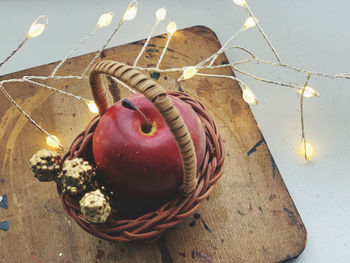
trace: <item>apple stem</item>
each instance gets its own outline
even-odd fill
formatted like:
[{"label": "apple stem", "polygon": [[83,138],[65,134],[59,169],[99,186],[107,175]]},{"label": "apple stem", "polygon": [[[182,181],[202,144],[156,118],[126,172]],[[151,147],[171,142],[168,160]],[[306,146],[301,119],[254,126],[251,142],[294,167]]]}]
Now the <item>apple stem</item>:
[{"label": "apple stem", "polygon": [[141,128],[145,133],[149,133],[152,129],[152,125],[148,119],[142,111],[135,105],[129,100],[127,99],[123,99],[122,102],[122,106],[131,110],[137,111],[144,119],[147,122],[143,124]]}]

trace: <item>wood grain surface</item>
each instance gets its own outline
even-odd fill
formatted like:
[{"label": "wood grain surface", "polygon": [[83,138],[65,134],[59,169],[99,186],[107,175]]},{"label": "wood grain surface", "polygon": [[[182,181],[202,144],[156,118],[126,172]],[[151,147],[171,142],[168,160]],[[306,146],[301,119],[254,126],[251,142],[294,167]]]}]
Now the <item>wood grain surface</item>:
[{"label": "wood grain surface", "polygon": [[[225,172],[208,200],[204,202],[195,215],[191,216],[178,226],[169,230],[161,239],[154,243],[133,243],[129,244],[113,243],[91,236],[78,227],[62,208],[56,191],[55,183],[40,183],[31,175],[28,162],[33,153],[42,148],[46,148],[45,137],[0,93],[0,195],[7,195],[9,202],[9,209],[0,208],[0,221],[8,221],[11,228],[7,231],[0,230],[0,262],[154,262],[281,262],[298,256],[304,249],[306,242],[306,230],[289,194],[248,105],[242,100],[241,91],[237,83],[229,79],[209,78],[197,76],[178,85],[176,80],[180,72],[153,74],[167,90],[182,90],[198,98],[208,107],[215,119],[225,143],[227,154],[225,164]],[[57,135],[66,150],[73,139],[86,125],[93,116],[88,110],[85,104],[75,99],[27,84],[15,83],[6,86],[7,90],[26,111],[40,124],[51,133]],[[220,44],[215,34],[210,29],[200,26],[195,26],[175,33],[160,68],[179,67],[196,64],[219,49]],[[144,40],[108,49],[103,53],[103,57],[132,64],[143,44]],[[151,67],[156,65],[167,38],[162,35],[152,38],[138,65]],[[87,80],[59,80],[42,82],[57,88],[92,99]],[[59,71],[57,75],[80,74],[95,54],[87,54],[67,61]],[[0,77],[4,79],[19,77],[25,75],[49,75],[57,63],[53,63]],[[214,74],[234,74],[229,67],[209,71]],[[228,63],[224,54],[218,57],[216,64]],[[128,92],[122,88],[122,97],[128,96]]]}]

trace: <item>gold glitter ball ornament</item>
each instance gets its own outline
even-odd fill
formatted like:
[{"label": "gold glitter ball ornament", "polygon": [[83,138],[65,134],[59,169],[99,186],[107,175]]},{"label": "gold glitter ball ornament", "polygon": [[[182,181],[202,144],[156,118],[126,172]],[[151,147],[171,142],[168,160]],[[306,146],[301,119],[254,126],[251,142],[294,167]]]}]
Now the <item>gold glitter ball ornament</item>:
[{"label": "gold glitter ball ornament", "polygon": [[30,167],[32,171],[34,174],[35,178],[42,182],[47,182],[56,180],[59,174],[61,169],[61,165],[62,161],[61,157],[57,152],[44,149],[42,149],[34,154],[30,160]]},{"label": "gold glitter ball ornament", "polygon": [[71,160],[67,160],[63,163],[63,167],[61,172],[58,178],[61,182],[62,187],[64,192],[70,195],[74,195],[81,194],[89,190],[97,188],[95,177],[96,175],[94,167],[88,162],[81,158],[76,158]]},{"label": "gold glitter ball ornament", "polygon": [[80,209],[86,220],[87,220],[94,223],[102,223],[106,222],[107,219],[111,212],[111,207],[109,202],[109,198],[104,195],[100,190],[101,189],[97,189],[97,190],[86,193],[80,201],[79,203],[80,205]]}]

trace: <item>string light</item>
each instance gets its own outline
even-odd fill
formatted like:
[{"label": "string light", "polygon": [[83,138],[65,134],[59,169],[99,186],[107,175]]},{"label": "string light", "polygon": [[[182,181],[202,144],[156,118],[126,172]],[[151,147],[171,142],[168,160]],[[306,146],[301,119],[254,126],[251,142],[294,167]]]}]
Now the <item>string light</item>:
[{"label": "string light", "polygon": [[156,13],[157,23],[158,23],[163,20],[165,19],[167,10],[165,8],[161,8],[157,10]]},{"label": "string light", "polygon": [[165,19],[166,15],[166,10],[165,8],[161,8],[156,11],[156,20],[153,26],[151,31],[148,36],[141,50],[137,56],[134,62],[133,67],[137,67],[136,66],[138,62],[141,57],[141,56],[145,50],[149,42],[151,37],[157,26],[160,22],[161,21]]},{"label": "string light", "polygon": [[304,139],[303,139],[300,145],[300,153],[306,160],[310,160],[313,156],[314,152],[313,147],[310,143],[306,142],[306,144]]},{"label": "string light", "polygon": [[239,6],[246,7],[247,5],[247,4],[245,0],[233,0],[234,3]]},{"label": "string light", "polygon": [[230,37],[219,50],[219,51],[213,54],[201,62],[197,64],[197,67],[204,65],[207,61],[211,60],[209,64],[209,66],[212,66],[214,62],[218,56],[220,54],[225,51],[227,46],[237,35],[243,31],[243,25],[242,28]]},{"label": "string light", "polygon": [[[3,86],[1,81],[0,83],[0,89],[2,92],[9,100],[30,122],[43,133],[48,136],[50,137],[51,135],[45,130],[35,121],[20,107],[12,97]],[[64,149],[63,148],[58,141],[57,145],[58,144],[60,149]]]},{"label": "string light", "polygon": [[[303,94],[303,96],[308,98],[311,97],[315,96],[319,97],[320,95],[320,93],[311,87],[309,86],[307,86],[304,88],[303,87],[298,89],[297,92],[301,94]],[[303,88],[304,89],[304,93],[303,90]]]},{"label": "string light", "polygon": [[0,67],[2,67],[11,57],[15,55],[22,46],[31,38],[39,36],[44,30],[48,23],[48,18],[45,16],[38,16],[40,17],[36,18],[30,27],[25,37],[15,50],[13,50],[11,54],[5,58],[1,63],[0,61]]},{"label": "string light", "polygon": [[245,85],[244,84],[242,88],[243,94],[243,99],[249,104],[255,106],[258,104],[258,101],[255,95],[250,88],[249,88]]},{"label": "string light", "polygon": [[102,14],[99,18],[98,23],[97,21],[97,26],[100,28],[108,26],[111,22],[113,18],[114,14],[114,12],[107,12],[109,13]]},{"label": "string light", "polygon": [[257,19],[253,17],[248,17],[243,25],[243,30],[246,30],[253,27],[257,25]]},{"label": "string light", "polygon": [[94,101],[90,100],[86,100],[88,101],[85,101],[89,109],[92,113],[97,113],[95,114],[99,113],[97,106]]},{"label": "string light", "polygon": [[197,71],[198,73],[198,68],[194,66],[187,66],[189,67],[184,67],[183,73],[181,77],[177,80],[179,81],[182,80],[186,80],[191,78],[196,75]]},{"label": "string light", "polygon": [[167,34],[171,36],[176,32],[177,28],[177,27],[176,23],[172,21],[172,22],[169,23],[167,27]]},{"label": "string light", "polygon": [[156,70],[158,70],[161,62],[169,45],[171,39],[173,35],[176,31],[177,30],[177,26],[175,22],[173,22],[173,21],[169,23],[167,27],[167,32],[168,38],[164,48],[158,62],[156,66]]},{"label": "string light", "polygon": [[45,16],[39,16],[33,23],[29,29],[26,37],[29,39],[32,38],[39,36],[45,29],[48,23],[48,18]]},{"label": "string light", "polygon": [[[78,44],[68,53],[64,59],[60,61],[60,62],[54,69],[51,74],[51,77],[54,77],[57,72],[62,65],[66,62],[69,57],[70,57],[97,32],[100,28],[108,26],[111,22],[113,18],[114,14],[114,12],[110,12],[108,13],[102,14],[99,18],[99,19],[94,30],[90,33]],[[84,77],[85,72],[84,70],[83,75]],[[86,67],[89,68],[89,67],[90,66]]]},{"label": "string light", "polygon": [[136,16],[137,10],[137,2],[135,1],[131,1],[126,11],[125,12],[123,17],[119,22],[108,39],[101,48],[95,55],[93,58],[84,70],[81,75],[81,77],[85,78],[87,75],[90,69],[95,62],[100,56],[103,51],[107,46],[116,34],[121,26],[126,20],[130,20],[134,18]]},{"label": "string light", "polygon": [[62,148],[59,140],[56,136],[52,135],[48,135],[46,138],[46,141],[47,145],[48,145],[54,149],[58,149]]},{"label": "string light", "polygon": [[[168,37],[167,41],[157,65],[155,68],[146,68],[136,67],[137,62],[144,49],[147,45],[156,25],[166,17],[166,8],[161,8],[156,11],[156,22],[143,48],[134,63],[134,67],[141,70],[164,72],[182,72],[180,79],[186,80],[191,78],[196,75],[201,76],[220,77],[233,79],[240,82],[242,87],[243,99],[248,103],[252,105],[257,105],[258,101],[253,92],[239,79],[233,76],[209,74],[197,73],[200,69],[212,69],[229,66],[234,70],[254,79],[281,86],[293,88],[299,93],[302,94],[301,98],[315,96],[320,96],[319,92],[306,84],[302,87],[276,81],[264,79],[238,69],[235,65],[251,62],[260,62],[270,64],[279,67],[283,67],[306,74],[308,78],[312,75],[328,78],[337,78],[350,79],[350,73],[325,74],[302,69],[282,63],[277,53],[252,12],[245,0],[232,0],[236,5],[244,7],[250,15],[246,20],[241,29],[228,39],[221,49],[195,66],[188,66],[181,68],[177,68],[159,69],[159,65],[166,51],[172,36],[177,30],[176,22],[170,22],[167,27],[167,31]],[[98,113],[97,105],[92,101],[83,98],[34,81],[30,81],[30,79],[38,79],[42,80],[51,79],[57,80],[62,79],[86,79],[86,74],[91,66],[106,47],[124,21],[134,19],[137,13],[137,1],[132,1],[129,5],[122,18],[110,37],[86,68],[81,76],[54,76],[56,71],[53,72],[51,76],[25,76],[21,79],[12,79],[0,81],[0,89],[6,96],[20,111],[30,121],[47,136],[46,140],[49,145],[56,148],[62,148],[57,137],[49,134],[34,121],[15,101],[7,92],[2,85],[8,82],[29,82],[63,94],[72,96],[85,102],[91,112]],[[278,63],[268,61],[257,58],[253,53],[244,48],[239,48],[251,56],[251,58],[233,63],[229,64],[219,65],[212,66],[218,55],[231,48],[226,47],[232,39],[242,32],[256,25],[276,58]],[[45,29],[48,23],[47,16],[39,16],[33,23],[29,29],[25,38],[15,51],[2,62],[0,63],[0,67],[29,39],[40,35]],[[79,47],[100,28],[110,24],[114,15],[113,11],[100,16],[94,31],[89,34],[72,52],[73,52]],[[302,134],[303,141],[301,145],[301,152],[306,159],[310,159],[313,154],[313,149],[311,143],[305,143],[304,128]],[[71,54],[70,52],[67,57],[60,62],[64,62]],[[204,65],[209,61],[209,66]],[[57,70],[61,64],[55,69]],[[301,116],[303,116],[302,109]]]},{"label": "string light", "polygon": [[129,20],[131,20],[135,18],[137,14],[137,10],[138,6],[137,1],[135,1],[133,0],[129,5],[125,13],[124,14],[123,19],[124,21]]}]

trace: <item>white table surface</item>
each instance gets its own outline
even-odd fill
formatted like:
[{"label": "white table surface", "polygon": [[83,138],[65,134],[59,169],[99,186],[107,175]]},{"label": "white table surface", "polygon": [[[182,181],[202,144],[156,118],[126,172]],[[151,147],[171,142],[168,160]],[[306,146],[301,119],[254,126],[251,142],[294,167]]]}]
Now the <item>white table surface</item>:
[{"label": "white table surface", "polygon": [[[308,231],[308,240],[306,248],[300,257],[292,262],[346,262],[350,256],[350,178],[349,174],[350,162],[350,141],[347,137],[350,133],[350,111],[348,110],[350,98],[350,80],[338,80],[318,78],[312,78],[310,84],[321,93],[321,97],[305,99],[306,136],[315,148],[315,155],[310,163],[306,163],[298,153],[300,134],[299,98],[296,92],[288,88],[269,85],[246,78],[238,74],[253,89],[259,100],[259,105],[253,108],[254,115],[291,195]],[[350,24],[349,20],[350,2],[345,0],[331,1],[310,0],[306,1],[268,0],[249,0],[250,6],[278,52],[283,62],[297,66],[328,73],[350,72]],[[31,40],[6,64],[0,70],[0,75],[60,60],[81,40],[93,29],[99,15],[113,10],[119,18],[128,3],[128,0],[78,1],[1,0],[0,4],[1,16],[0,60],[8,55],[22,39],[34,19],[43,13],[49,17],[49,25],[44,33],[39,37]],[[157,29],[155,34],[164,33],[168,21],[175,20],[179,28],[183,28],[195,25],[204,25],[212,29],[217,35],[222,43],[232,35],[242,24],[247,16],[245,10],[233,4],[231,0],[209,1],[182,1],[139,1],[139,8],[137,17],[123,26],[109,46],[114,46],[145,38],[153,25],[155,9],[164,6],[168,9],[167,19]],[[255,74],[280,81],[300,84],[304,82],[304,75],[272,67],[248,65],[243,68]],[[248,47],[260,57],[273,60],[271,52],[255,28],[243,33],[235,43]],[[99,49],[110,34],[112,26],[99,31],[97,35],[85,46],[79,50],[78,55]],[[230,62],[237,60],[237,53],[232,52],[227,54]]]}]

